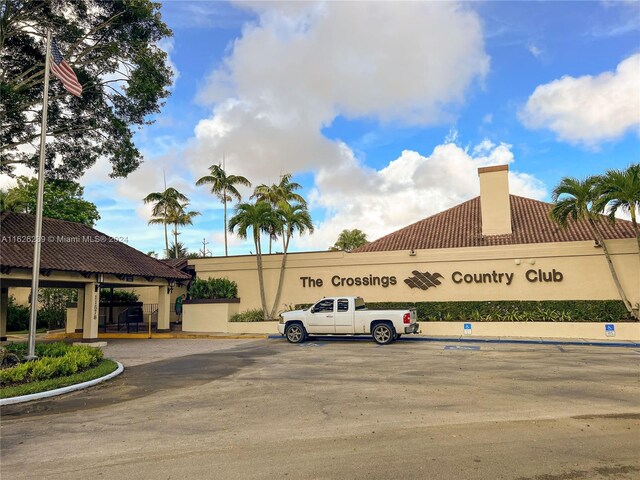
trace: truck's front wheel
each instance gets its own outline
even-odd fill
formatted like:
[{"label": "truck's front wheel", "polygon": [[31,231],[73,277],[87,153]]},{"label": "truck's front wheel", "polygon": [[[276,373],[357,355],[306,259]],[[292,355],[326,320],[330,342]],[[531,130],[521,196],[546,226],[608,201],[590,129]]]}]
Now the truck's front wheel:
[{"label": "truck's front wheel", "polygon": [[373,338],[375,342],[381,345],[385,345],[391,343],[395,337],[395,333],[390,325],[386,323],[379,323],[373,328],[372,333]]},{"label": "truck's front wheel", "polygon": [[306,336],[306,332],[302,324],[298,323],[292,323],[286,326],[285,335],[288,341],[292,343],[299,343],[303,342]]}]

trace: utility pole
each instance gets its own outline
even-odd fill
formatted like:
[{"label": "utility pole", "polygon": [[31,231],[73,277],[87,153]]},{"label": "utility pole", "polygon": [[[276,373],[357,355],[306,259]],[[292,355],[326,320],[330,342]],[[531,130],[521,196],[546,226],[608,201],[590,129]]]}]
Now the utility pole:
[{"label": "utility pole", "polygon": [[207,255],[212,253],[211,251],[206,248],[206,244],[211,243],[206,241],[206,238],[203,238],[202,243],[202,248],[199,252],[201,256],[202,257],[206,257]]}]

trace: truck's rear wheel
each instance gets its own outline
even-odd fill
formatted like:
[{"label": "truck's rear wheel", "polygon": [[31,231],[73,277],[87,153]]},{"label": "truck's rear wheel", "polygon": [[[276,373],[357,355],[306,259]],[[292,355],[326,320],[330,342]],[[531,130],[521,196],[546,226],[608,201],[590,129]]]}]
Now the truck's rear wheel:
[{"label": "truck's rear wheel", "polygon": [[395,337],[395,333],[390,325],[386,323],[379,323],[373,328],[372,333],[373,338],[375,342],[381,345],[385,345],[391,343]]},{"label": "truck's rear wheel", "polygon": [[298,323],[292,323],[286,326],[285,335],[288,341],[292,343],[299,343],[303,342],[306,336],[306,332],[302,324]]}]

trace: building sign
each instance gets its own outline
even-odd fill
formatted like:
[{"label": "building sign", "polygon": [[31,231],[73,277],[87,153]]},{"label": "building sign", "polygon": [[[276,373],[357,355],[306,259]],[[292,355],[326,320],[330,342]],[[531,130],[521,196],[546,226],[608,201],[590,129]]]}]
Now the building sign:
[{"label": "building sign", "polygon": [[[303,276],[299,278],[303,288],[319,288],[330,285],[334,287],[380,287],[385,288],[394,287],[399,284],[396,276],[382,276],[370,274],[363,276],[346,276],[334,275],[327,281],[320,277]],[[473,284],[483,285],[488,284],[500,284],[509,286],[516,282],[517,277],[515,272],[505,272],[493,270],[488,272],[471,272],[455,271],[449,277],[454,285]],[[440,273],[422,272],[415,270],[403,282],[411,288],[426,290],[439,286],[445,281],[445,277]],[[564,274],[554,268],[550,271],[541,269],[529,269],[522,275],[523,279],[532,284],[541,283],[554,283],[563,282]]]}]

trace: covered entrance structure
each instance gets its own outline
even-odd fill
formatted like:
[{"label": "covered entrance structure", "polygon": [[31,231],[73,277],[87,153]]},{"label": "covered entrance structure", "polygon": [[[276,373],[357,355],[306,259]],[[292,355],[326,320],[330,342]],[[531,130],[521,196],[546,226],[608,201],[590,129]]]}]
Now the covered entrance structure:
[{"label": "covered entrance structure", "polygon": [[[78,290],[77,312],[74,318],[67,318],[67,332],[82,332],[82,340],[86,342],[98,341],[100,314],[99,293],[101,288],[153,287],[158,289],[157,326],[159,332],[170,330],[171,294],[174,288],[189,282],[190,276],[127,245],[125,240],[113,238],[85,225],[62,220],[44,218],[42,227],[40,276],[39,287],[44,288],[69,288]],[[30,287],[32,278],[35,216],[21,213],[5,212],[0,215],[0,340],[6,340],[9,287]]]}]

